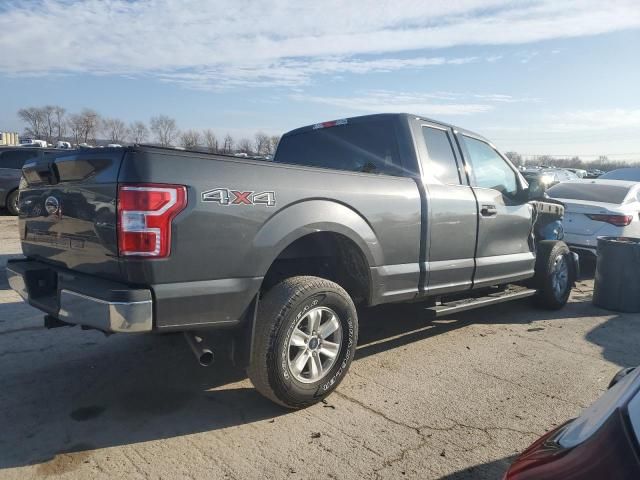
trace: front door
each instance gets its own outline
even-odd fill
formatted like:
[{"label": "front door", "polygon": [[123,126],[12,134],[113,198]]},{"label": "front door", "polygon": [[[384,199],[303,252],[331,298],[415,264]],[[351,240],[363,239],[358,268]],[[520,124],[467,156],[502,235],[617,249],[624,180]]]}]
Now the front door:
[{"label": "front door", "polygon": [[535,255],[532,250],[530,240],[532,229],[532,206],[520,199],[521,186],[519,176],[512,166],[487,141],[462,134],[457,134],[464,152],[478,207],[478,235],[476,251],[476,270],[473,281],[474,288],[517,281],[532,277],[535,265]]}]

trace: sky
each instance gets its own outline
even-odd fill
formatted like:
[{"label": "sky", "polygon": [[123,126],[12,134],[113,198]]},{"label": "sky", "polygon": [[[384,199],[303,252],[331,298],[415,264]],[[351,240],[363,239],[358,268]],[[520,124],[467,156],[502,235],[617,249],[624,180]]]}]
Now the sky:
[{"label": "sky", "polygon": [[22,107],[59,104],[74,112],[90,106],[106,117],[147,121],[152,116],[164,113],[176,119],[181,129],[214,129],[221,136],[228,132],[238,138],[261,130],[271,135],[320,121],[379,112],[409,112],[452,123],[485,135],[504,151],[516,151],[526,155],[541,154],[594,156],[606,154],[613,159],[640,160],[640,0],[414,0],[325,0],[321,2],[273,0],[0,0],[0,131],[23,131],[16,113]]}]

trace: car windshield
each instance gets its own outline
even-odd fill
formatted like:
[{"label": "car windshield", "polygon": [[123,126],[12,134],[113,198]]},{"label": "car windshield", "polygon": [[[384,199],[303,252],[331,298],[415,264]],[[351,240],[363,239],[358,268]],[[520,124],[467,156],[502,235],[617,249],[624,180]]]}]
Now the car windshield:
[{"label": "car windshield", "polygon": [[599,202],[618,204],[622,204],[627,196],[631,187],[627,185],[617,185],[590,183],[560,183],[550,188],[547,192],[550,197],[558,198]]}]

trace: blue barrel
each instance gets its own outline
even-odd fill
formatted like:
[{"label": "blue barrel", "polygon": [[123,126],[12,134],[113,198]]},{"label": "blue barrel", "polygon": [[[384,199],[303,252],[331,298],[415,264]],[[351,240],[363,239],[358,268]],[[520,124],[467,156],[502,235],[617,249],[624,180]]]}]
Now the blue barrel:
[{"label": "blue barrel", "polygon": [[625,237],[598,237],[597,260],[593,299],[593,304],[606,309],[622,312],[640,313],[640,239]]}]

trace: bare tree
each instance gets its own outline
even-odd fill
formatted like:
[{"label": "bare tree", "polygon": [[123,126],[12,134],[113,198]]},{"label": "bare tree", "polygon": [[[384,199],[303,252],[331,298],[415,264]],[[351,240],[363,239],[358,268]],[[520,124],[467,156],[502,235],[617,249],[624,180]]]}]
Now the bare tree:
[{"label": "bare tree", "polygon": [[144,122],[140,121],[135,121],[130,124],[129,129],[129,133],[131,141],[136,144],[144,143],[149,135],[149,131],[147,127]]},{"label": "bare tree", "polygon": [[249,154],[253,153],[252,152],[251,142],[248,138],[243,138],[238,142],[237,149],[239,152],[243,152]]},{"label": "bare tree", "polygon": [[151,118],[151,130],[154,134],[159,144],[163,146],[170,146],[178,135],[177,125],[175,120],[165,115],[159,115]]},{"label": "bare tree", "polygon": [[86,143],[92,142],[95,143],[96,135],[100,125],[100,118],[97,112],[91,109],[84,109],[80,114],[82,125],[82,129],[81,134],[83,142]]},{"label": "bare tree", "polygon": [[234,142],[233,137],[229,134],[227,133],[224,138],[223,147],[223,152],[225,153],[229,153],[233,150]]},{"label": "bare tree", "polygon": [[76,145],[80,143],[82,139],[83,133],[83,117],[79,114],[71,114],[67,120],[67,124]]},{"label": "bare tree", "polygon": [[218,150],[218,141],[216,135],[211,129],[207,129],[203,131],[204,142],[207,148],[210,153],[216,153]]},{"label": "bare tree", "polygon": [[65,118],[66,109],[62,107],[58,106],[54,106],[54,111],[56,134],[56,140],[62,140],[66,134],[66,123]]},{"label": "bare tree", "polygon": [[278,145],[280,141],[280,137],[279,135],[275,135],[270,137],[269,142],[269,155],[275,155],[276,150]]},{"label": "bare tree", "polygon": [[186,149],[193,149],[201,145],[201,136],[199,132],[195,130],[188,130],[183,132],[180,136],[180,145]]},{"label": "bare tree", "polygon": [[256,154],[261,155],[267,155],[271,153],[269,148],[270,144],[270,140],[269,136],[262,132],[255,133],[254,142],[254,149]]},{"label": "bare tree", "polygon": [[52,143],[53,141],[56,128],[55,106],[48,105],[41,108],[43,121],[43,134],[44,138],[48,143]]},{"label": "bare tree", "polygon": [[19,118],[27,124],[24,131],[26,135],[38,139],[44,135],[44,127],[45,121],[42,109],[37,107],[21,108],[17,113]]},{"label": "bare tree", "polygon": [[109,118],[102,121],[102,131],[106,136],[110,143],[117,144],[123,143],[125,139],[128,134],[128,130],[125,122],[119,119],[113,118]]},{"label": "bare tree", "polygon": [[520,166],[524,165],[524,163],[521,155],[516,152],[510,151],[511,152],[506,152],[505,155],[515,166]]}]

